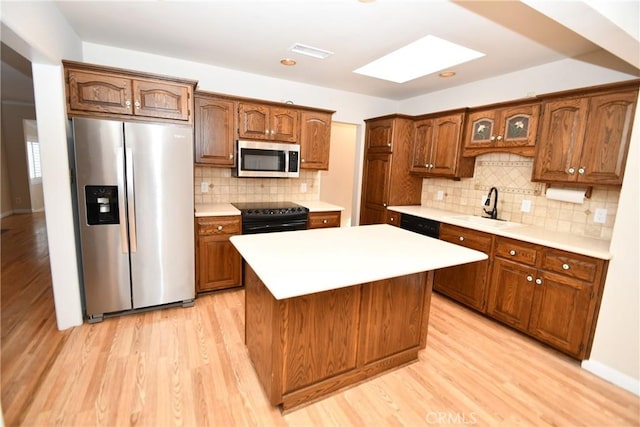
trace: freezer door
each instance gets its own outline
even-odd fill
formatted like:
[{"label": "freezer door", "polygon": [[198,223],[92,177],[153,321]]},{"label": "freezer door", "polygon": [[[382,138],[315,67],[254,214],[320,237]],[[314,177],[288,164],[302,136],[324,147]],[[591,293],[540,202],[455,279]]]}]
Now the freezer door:
[{"label": "freezer door", "polygon": [[124,154],[123,122],[81,118],[74,118],[73,123],[77,194],[78,200],[78,216],[81,239],[83,278],[86,308],[86,312],[90,317],[105,313],[131,309],[131,297],[126,220],[124,213],[125,202],[124,171]]},{"label": "freezer door", "polygon": [[133,307],[138,308],[194,299],[195,294],[193,176],[193,129],[187,126],[137,123],[125,123],[125,144],[128,196],[128,212],[130,235]]}]

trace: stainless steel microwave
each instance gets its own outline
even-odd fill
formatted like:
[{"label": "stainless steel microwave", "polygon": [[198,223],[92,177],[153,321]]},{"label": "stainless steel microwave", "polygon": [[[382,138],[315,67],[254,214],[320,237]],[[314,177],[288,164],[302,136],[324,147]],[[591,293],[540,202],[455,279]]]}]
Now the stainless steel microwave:
[{"label": "stainless steel microwave", "polygon": [[299,177],[300,163],[300,145],[296,144],[239,140],[236,143],[235,157],[236,162],[232,175],[239,177],[272,177],[295,178]]}]

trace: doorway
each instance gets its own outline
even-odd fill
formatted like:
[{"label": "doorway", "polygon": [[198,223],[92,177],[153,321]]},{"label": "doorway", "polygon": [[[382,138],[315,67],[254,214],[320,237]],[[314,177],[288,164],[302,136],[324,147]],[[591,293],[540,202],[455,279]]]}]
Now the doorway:
[{"label": "doorway", "polygon": [[333,122],[331,132],[329,171],[321,171],[320,200],[329,203],[344,207],[341,217],[341,227],[350,226],[357,224],[355,217],[357,204],[359,167],[358,162],[358,126],[353,124]]}]

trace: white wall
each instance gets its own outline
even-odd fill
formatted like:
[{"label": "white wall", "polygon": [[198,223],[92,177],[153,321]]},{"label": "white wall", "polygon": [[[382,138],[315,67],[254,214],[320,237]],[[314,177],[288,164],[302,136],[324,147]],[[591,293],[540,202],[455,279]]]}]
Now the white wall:
[{"label": "white wall", "polygon": [[46,208],[46,222],[57,323],[59,330],[82,324],[81,300],[74,233],[66,133],[65,127],[66,115],[63,73],[60,59],[81,60],[81,42],[51,2],[2,2],[2,38],[4,43],[32,62],[38,133],[41,146],[44,196]]}]

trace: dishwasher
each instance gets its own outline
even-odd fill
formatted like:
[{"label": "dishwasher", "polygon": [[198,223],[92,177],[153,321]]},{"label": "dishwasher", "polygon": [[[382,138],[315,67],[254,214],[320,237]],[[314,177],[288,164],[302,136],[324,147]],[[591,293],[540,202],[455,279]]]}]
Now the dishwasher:
[{"label": "dishwasher", "polygon": [[439,238],[440,222],[435,220],[402,213],[400,224],[400,228],[401,228],[434,238]]}]

